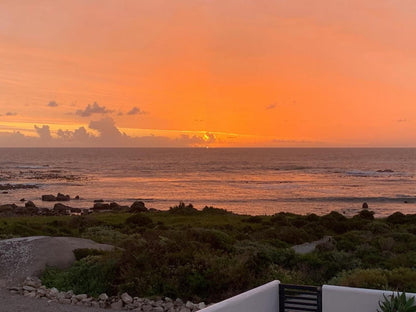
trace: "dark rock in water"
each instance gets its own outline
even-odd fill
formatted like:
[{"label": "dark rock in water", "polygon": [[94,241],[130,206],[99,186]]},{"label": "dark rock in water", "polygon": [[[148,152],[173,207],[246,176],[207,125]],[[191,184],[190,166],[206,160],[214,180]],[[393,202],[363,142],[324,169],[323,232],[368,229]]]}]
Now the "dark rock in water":
[{"label": "dark rock in water", "polygon": [[122,207],[118,204],[114,202],[112,202],[109,204],[109,208],[112,210],[120,210],[121,208]]},{"label": "dark rock in water", "polygon": [[69,195],[65,195],[60,193],[58,193],[56,199],[58,201],[68,201],[70,200],[70,196]]},{"label": "dark rock in water", "polygon": [[54,195],[50,194],[46,195],[42,195],[41,199],[43,200],[41,201],[56,201],[56,197]]},{"label": "dark rock in water", "polygon": [[394,171],[390,169],[385,169],[383,170],[377,170],[377,172],[382,173],[393,173]]},{"label": "dark rock in water", "polygon": [[79,194],[78,196],[77,194],[74,199],[77,200],[81,199],[80,198]]},{"label": "dark rock in water", "polygon": [[364,209],[368,209],[368,205],[365,201],[362,205],[363,210]]},{"label": "dark rock in water", "polygon": [[24,199],[26,198],[23,198],[19,200],[22,202],[27,201]]},{"label": "dark rock in water", "polygon": [[129,212],[137,213],[138,212],[147,212],[148,210],[145,206],[144,202],[140,201],[135,201],[130,207]]},{"label": "dark rock in water", "polygon": [[110,205],[106,203],[98,202],[96,202],[93,207],[92,210],[98,211],[99,210],[108,210],[110,209]]},{"label": "dark rock in water", "polygon": [[99,200],[94,200],[94,203],[101,203],[105,201],[102,199],[97,199]]},{"label": "dark rock in water", "polygon": [[56,203],[54,206],[53,211],[58,214],[61,215],[68,215],[70,212],[72,208],[72,207],[59,203]]},{"label": "dark rock in water", "polygon": [[25,207],[28,208],[32,207],[36,207],[36,205],[31,201],[29,201],[25,203]]},{"label": "dark rock in water", "polygon": [[3,191],[2,194],[8,194],[8,191]]}]

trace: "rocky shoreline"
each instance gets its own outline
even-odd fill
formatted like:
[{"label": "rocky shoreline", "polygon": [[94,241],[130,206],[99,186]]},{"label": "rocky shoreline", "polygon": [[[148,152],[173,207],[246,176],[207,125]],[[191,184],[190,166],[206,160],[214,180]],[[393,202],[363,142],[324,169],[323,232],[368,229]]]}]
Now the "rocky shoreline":
[{"label": "rocky shoreline", "polygon": [[83,306],[108,309],[123,310],[127,310],[141,312],[192,312],[200,310],[206,307],[205,302],[197,303],[193,303],[189,301],[185,302],[178,298],[176,300],[166,297],[153,300],[145,298],[131,297],[128,293],[124,293],[119,296],[115,296],[109,297],[106,293],[101,294],[96,298],[83,294],[74,294],[72,290],[66,291],[60,291],[55,288],[48,288],[44,286],[39,278],[35,277],[27,277],[21,286],[7,288],[13,294],[19,294],[26,297],[35,298],[46,300],[63,304]]},{"label": "rocky shoreline", "polygon": [[68,202],[71,200],[79,200],[80,198],[78,195],[73,198],[69,195],[58,193],[57,195],[47,194],[41,196],[42,201],[49,202],[56,202],[53,208],[38,207],[31,201],[27,201],[23,198],[19,201],[24,202],[24,206],[19,206],[14,203],[10,204],[4,204],[0,205],[0,216],[52,216],[75,215],[82,215],[97,212],[143,212],[154,210],[155,209],[147,209],[143,201],[135,201],[130,206],[122,205],[111,201],[107,202],[101,199],[94,200],[93,205],[89,208],[75,208],[61,202]]}]

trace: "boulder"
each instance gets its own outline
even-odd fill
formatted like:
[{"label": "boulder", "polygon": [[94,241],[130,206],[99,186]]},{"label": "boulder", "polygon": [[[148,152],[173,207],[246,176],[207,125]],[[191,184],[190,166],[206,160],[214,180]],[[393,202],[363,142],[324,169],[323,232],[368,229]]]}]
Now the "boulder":
[{"label": "boulder", "polygon": [[120,297],[121,297],[121,299],[125,304],[129,304],[133,302],[133,298],[127,293],[123,293]]},{"label": "boulder", "polygon": [[8,216],[14,214],[14,210],[18,207],[14,204],[6,204],[4,205],[0,205],[0,215],[4,215]]},{"label": "boulder", "polygon": [[68,201],[70,200],[70,196],[69,195],[65,195],[60,193],[58,193],[56,199],[58,201]]},{"label": "boulder", "polygon": [[46,195],[42,195],[41,199],[43,200],[41,201],[56,201],[56,197],[54,195],[50,194]]},{"label": "boulder", "polygon": [[53,211],[58,214],[61,215],[68,215],[70,212],[72,208],[66,205],[60,203],[56,203],[54,206]]},{"label": "boulder", "polygon": [[110,205],[107,203],[99,202],[95,202],[93,207],[92,210],[108,210],[110,209]]},{"label": "boulder", "polygon": [[16,207],[14,211],[15,214],[20,215],[34,215],[38,214],[39,209],[35,206],[27,206],[25,207]]},{"label": "boulder", "polygon": [[36,205],[31,201],[29,201],[25,203],[25,207],[28,208],[32,208],[30,207],[34,208],[32,207],[36,208]]},{"label": "boulder", "polygon": [[138,212],[147,212],[148,210],[145,206],[144,202],[140,201],[135,201],[130,207],[129,212],[137,213]]},{"label": "boulder", "polygon": [[365,202],[362,204],[362,208],[364,209],[368,209],[369,208],[367,202]]},{"label": "boulder", "polygon": [[112,202],[109,204],[109,208],[112,210],[120,210],[121,208],[122,207],[118,204],[114,202]]}]

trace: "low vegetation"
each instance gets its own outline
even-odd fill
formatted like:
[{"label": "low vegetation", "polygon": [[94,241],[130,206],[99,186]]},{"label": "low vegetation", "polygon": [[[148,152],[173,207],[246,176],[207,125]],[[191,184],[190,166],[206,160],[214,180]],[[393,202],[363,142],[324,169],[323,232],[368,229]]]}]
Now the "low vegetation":
[{"label": "low vegetation", "polygon": [[[141,213],[99,213],[83,216],[41,217],[18,217],[0,218],[0,238],[34,235],[70,236],[89,238],[99,242],[112,244],[120,248],[113,252],[99,253],[87,250],[75,251],[78,260],[70,269],[63,271],[48,267],[42,278],[45,284],[64,290],[69,289],[82,293],[97,295],[102,292],[113,294],[126,291],[133,295],[178,297],[195,301],[211,302],[220,300],[275,279],[288,283],[320,285],[324,283],[349,286],[416,292],[416,215],[407,215],[396,213],[384,219],[375,219],[372,211],[364,210],[350,219],[334,211],[324,216],[281,213],[270,216],[251,216],[237,215],[221,209],[206,207],[201,211],[182,203],[165,212],[157,211]],[[320,239],[324,236],[330,236],[334,239],[318,246],[314,252],[303,255],[295,254],[291,246]]]}]

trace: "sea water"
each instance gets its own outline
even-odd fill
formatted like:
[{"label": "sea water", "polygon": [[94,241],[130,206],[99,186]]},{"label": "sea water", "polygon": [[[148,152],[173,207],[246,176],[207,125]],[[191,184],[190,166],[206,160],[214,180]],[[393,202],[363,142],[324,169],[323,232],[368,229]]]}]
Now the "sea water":
[{"label": "sea water", "polygon": [[67,204],[73,207],[91,208],[96,198],[129,205],[136,200],[143,200],[148,208],[166,210],[180,202],[191,203],[198,209],[208,206],[226,209],[240,214],[269,215],[282,211],[300,214],[315,213],[321,215],[334,210],[350,216],[360,211],[364,201],[379,216],[385,216],[397,211],[405,213],[416,213],[416,149],[324,148],[266,148],[262,149],[226,148],[201,149],[189,148],[178,149],[168,148],[14,148],[0,150],[0,185],[13,184],[34,185],[38,188],[5,190],[0,195],[0,204],[15,203],[21,206],[20,199],[31,200],[39,207],[53,207],[53,203],[40,201],[41,195],[63,193],[74,197],[79,194],[81,200],[72,200]]}]

